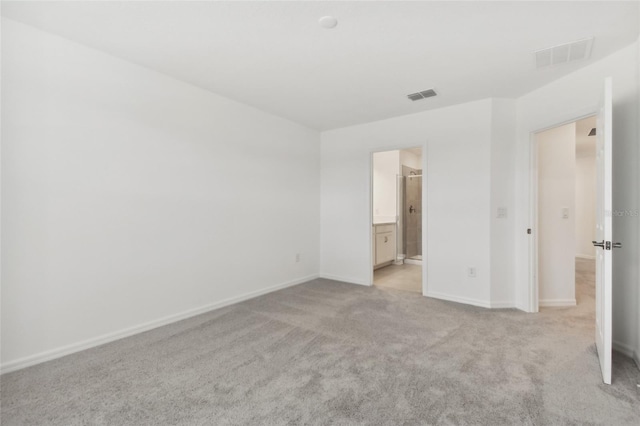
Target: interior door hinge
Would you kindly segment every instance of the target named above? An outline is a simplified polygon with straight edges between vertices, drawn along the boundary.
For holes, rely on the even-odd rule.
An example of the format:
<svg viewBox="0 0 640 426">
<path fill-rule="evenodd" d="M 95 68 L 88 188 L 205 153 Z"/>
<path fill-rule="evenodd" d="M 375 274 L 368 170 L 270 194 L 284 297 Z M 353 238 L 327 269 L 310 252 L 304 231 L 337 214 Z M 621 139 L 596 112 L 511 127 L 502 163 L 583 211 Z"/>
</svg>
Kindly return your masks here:
<svg viewBox="0 0 640 426">
<path fill-rule="evenodd" d="M 607 250 L 611 250 L 611 243 L 610 241 L 606 241 L 605 248 Z"/>
</svg>

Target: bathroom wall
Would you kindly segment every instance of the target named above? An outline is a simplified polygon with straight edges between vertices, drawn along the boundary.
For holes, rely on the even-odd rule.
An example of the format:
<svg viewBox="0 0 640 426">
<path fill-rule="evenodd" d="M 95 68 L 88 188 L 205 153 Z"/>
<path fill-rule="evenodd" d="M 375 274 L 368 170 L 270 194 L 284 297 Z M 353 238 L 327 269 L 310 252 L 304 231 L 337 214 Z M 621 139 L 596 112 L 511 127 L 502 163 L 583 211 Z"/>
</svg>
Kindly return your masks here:
<svg viewBox="0 0 640 426">
<path fill-rule="evenodd" d="M 400 150 L 400 165 L 408 166 L 414 169 L 422 169 L 422 153 L 419 155 L 414 152 L 414 150 Z"/>
<path fill-rule="evenodd" d="M 399 152 L 398 150 L 373 153 L 373 223 L 396 222 L 397 212 L 397 176 L 399 173 Z"/>
</svg>

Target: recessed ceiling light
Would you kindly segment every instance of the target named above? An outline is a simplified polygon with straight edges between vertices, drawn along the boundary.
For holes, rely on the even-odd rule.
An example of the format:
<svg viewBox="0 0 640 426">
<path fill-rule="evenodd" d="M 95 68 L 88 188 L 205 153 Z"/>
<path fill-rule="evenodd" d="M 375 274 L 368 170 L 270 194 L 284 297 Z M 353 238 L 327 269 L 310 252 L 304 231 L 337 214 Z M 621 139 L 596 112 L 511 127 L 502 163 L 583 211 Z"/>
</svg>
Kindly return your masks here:
<svg viewBox="0 0 640 426">
<path fill-rule="evenodd" d="M 318 21 L 320 25 L 321 26 L 326 29 L 331 29 L 337 26 L 338 22 L 336 18 L 331 16 L 323 16 L 325 17 L 321 17 Z"/>
</svg>

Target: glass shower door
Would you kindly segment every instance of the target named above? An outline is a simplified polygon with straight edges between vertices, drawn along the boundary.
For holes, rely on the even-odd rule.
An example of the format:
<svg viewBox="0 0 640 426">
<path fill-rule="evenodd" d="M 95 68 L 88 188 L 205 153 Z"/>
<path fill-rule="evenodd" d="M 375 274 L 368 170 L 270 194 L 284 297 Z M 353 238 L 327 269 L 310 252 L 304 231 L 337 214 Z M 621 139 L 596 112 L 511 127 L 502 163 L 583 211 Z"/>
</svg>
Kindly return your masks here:
<svg viewBox="0 0 640 426">
<path fill-rule="evenodd" d="M 403 230 L 404 253 L 407 259 L 418 260 L 422 260 L 422 175 L 412 173 L 404 177 Z"/>
</svg>

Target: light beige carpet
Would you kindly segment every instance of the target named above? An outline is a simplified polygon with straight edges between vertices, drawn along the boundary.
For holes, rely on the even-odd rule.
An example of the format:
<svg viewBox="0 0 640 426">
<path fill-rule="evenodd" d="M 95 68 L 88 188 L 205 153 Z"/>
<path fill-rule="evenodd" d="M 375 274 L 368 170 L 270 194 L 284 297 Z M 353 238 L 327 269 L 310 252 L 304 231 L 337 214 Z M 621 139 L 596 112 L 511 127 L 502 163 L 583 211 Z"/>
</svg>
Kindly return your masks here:
<svg viewBox="0 0 640 426">
<path fill-rule="evenodd" d="M 640 425 L 640 390 L 636 387 L 640 373 L 629 358 L 614 355 L 613 386 L 603 385 L 593 342 L 593 283 L 588 272 L 580 274 L 578 307 L 546 309 L 539 314 L 528 314 L 513 310 L 488 310 L 425 298 L 419 294 L 346 284 L 325 280 L 314 281 L 1 377 L 2 403 L 2 425 L 278 425 L 282 424 L 343 425 L 359 424 L 382 425 Z"/>
</svg>

